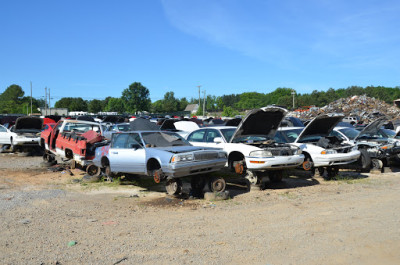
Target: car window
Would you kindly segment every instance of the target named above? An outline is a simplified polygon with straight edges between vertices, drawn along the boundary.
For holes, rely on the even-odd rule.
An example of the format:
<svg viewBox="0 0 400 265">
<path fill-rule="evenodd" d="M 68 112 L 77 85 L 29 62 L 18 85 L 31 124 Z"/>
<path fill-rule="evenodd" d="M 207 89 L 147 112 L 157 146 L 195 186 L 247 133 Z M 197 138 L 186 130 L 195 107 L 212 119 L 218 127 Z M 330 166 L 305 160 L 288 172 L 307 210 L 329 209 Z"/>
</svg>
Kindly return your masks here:
<svg viewBox="0 0 400 265">
<path fill-rule="evenodd" d="M 337 138 L 345 140 L 343 136 L 338 132 L 334 130 L 333 129 L 329 135 L 330 136 L 336 136 Z"/>
<path fill-rule="evenodd" d="M 125 147 L 126 148 L 134 148 L 139 149 L 137 148 L 142 148 L 141 144 L 139 144 L 137 140 L 136 140 L 138 136 L 139 135 L 135 133 L 133 134 L 129 134 Z M 140 137 L 139 138 L 140 140 Z"/>
<path fill-rule="evenodd" d="M 113 134 L 112 138 L 111 147 L 114 148 L 126 148 L 125 145 L 126 147 L 127 140 L 129 136 L 129 134 Z"/>
<path fill-rule="evenodd" d="M 204 142 L 205 129 L 200 131 L 193 132 L 188 138 L 188 141 L 197 142 Z"/>
<path fill-rule="evenodd" d="M 7 129 L 5 127 L 1 126 L 0 127 L 0 132 L 7 132 Z"/>
<path fill-rule="evenodd" d="M 231 139 L 233 135 L 236 130 L 237 129 L 222 129 L 221 131 L 227 143 L 228 142 L 231 140 Z"/>
<path fill-rule="evenodd" d="M 206 135 L 206 142 L 211 143 L 215 142 L 214 141 L 214 138 L 219 137 L 221 137 L 221 134 L 216 130 L 207 130 Z"/>
<path fill-rule="evenodd" d="M 280 143 L 286 143 L 286 141 L 280 131 L 277 131 L 274 137 L 275 142 Z"/>
</svg>

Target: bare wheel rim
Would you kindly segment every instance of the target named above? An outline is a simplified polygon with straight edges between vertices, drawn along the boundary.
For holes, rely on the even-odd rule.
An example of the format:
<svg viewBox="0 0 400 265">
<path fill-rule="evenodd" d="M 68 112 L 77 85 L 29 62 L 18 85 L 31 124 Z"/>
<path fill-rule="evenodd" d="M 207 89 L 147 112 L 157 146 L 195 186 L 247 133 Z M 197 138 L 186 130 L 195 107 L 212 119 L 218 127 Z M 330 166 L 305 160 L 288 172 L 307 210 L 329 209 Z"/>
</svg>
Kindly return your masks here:
<svg viewBox="0 0 400 265">
<path fill-rule="evenodd" d="M 170 195 L 176 195 L 180 193 L 182 188 L 182 183 L 180 179 L 171 179 L 167 181 L 166 186 L 167 193 Z"/>
<path fill-rule="evenodd" d="M 226 183 L 224 179 L 219 177 L 220 178 L 214 178 L 210 180 L 209 187 L 212 192 L 220 192 L 224 191 L 226 187 Z"/>
</svg>

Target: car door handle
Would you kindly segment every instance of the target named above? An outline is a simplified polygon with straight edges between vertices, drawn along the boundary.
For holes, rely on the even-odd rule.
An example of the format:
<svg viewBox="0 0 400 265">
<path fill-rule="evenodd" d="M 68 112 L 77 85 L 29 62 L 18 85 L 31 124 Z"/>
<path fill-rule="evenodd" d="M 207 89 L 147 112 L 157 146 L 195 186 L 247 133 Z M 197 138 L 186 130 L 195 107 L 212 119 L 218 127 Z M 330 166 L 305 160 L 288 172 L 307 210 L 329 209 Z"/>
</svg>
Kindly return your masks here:
<svg viewBox="0 0 400 265">
<path fill-rule="evenodd" d="M 112 152 L 112 154 L 118 154 L 118 152 Z"/>
</svg>

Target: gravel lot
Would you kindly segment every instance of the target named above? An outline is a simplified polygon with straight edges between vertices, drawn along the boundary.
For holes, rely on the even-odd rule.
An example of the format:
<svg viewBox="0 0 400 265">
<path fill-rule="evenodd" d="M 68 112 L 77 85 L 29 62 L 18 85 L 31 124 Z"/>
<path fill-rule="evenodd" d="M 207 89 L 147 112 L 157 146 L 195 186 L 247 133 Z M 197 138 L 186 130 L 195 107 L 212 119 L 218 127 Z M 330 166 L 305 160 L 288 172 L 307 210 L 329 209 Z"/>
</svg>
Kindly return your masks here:
<svg viewBox="0 0 400 265">
<path fill-rule="evenodd" d="M 71 181 L 83 175 L 76 169 L 73 177 L 65 172 L 50 172 L 40 167 L 41 157 L 0 156 L 0 258 L 2 264 L 199 264 L 400 264 L 400 228 L 400 173 L 371 174 L 341 173 L 343 180 L 327 181 L 321 178 L 300 178 L 292 176 L 284 179 L 283 183 L 267 185 L 267 189 L 248 192 L 244 189 L 233 185 L 228 186 L 234 198 L 226 201 L 210 202 L 203 200 L 185 200 L 168 197 L 162 192 L 151 191 L 135 186 L 108 184 L 81 184 Z"/>
</svg>

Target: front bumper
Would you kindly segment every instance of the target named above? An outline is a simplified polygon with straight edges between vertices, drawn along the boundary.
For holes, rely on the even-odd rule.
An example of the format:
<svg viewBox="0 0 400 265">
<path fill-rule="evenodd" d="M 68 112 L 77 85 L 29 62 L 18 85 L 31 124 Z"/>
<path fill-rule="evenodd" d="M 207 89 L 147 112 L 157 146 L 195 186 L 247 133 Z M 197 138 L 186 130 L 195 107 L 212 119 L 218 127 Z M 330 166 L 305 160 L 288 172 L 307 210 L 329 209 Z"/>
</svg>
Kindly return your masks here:
<svg viewBox="0 0 400 265">
<path fill-rule="evenodd" d="M 286 156 L 262 157 L 245 157 L 246 165 L 247 168 L 251 170 L 261 170 L 280 169 L 284 169 L 293 168 L 297 167 L 303 163 L 305 156 L 302 154 L 298 155 Z"/>
<path fill-rule="evenodd" d="M 352 163 L 357 161 L 360 156 L 361 152 L 357 150 L 354 150 L 348 153 L 324 154 L 326 155 L 324 155 L 320 154 L 312 156 L 313 163 L 314 167 L 331 166 L 336 165 L 340 165 Z"/>
<path fill-rule="evenodd" d="M 224 167 L 227 161 L 227 158 L 219 158 L 217 159 L 201 161 L 198 161 L 171 163 L 166 166 L 160 167 L 167 177 L 175 178 L 200 174 L 213 172 L 218 171 Z"/>
</svg>

